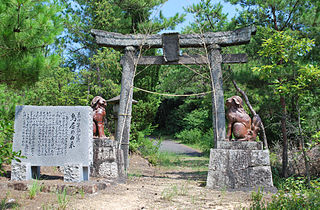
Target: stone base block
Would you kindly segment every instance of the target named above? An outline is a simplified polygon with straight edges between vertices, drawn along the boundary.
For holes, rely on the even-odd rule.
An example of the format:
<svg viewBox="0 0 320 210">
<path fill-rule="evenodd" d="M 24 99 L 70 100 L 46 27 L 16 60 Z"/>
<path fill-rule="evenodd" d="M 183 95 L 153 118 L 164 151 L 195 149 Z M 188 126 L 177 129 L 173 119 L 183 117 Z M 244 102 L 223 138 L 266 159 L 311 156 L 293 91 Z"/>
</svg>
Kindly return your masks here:
<svg viewBox="0 0 320 210">
<path fill-rule="evenodd" d="M 262 150 L 263 148 L 263 144 L 262 142 L 246 141 L 217 141 L 217 149 L 224 149 L 241 150 Z"/>
<path fill-rule="evenodd" d="M 117 146 L 119 146 L 118 142 L 110 139 L 106 139 L 94 138 L 93 141 L 93 164 L 91 168 L 91 176 L 95 177 L 99 177 L 115 179 L 121 179 L 125 177 L 125 174 L 123 166 L 123 154 L 122 150 Z"/>
<path fill-rule="evenodd" d="M 11 168 L 11 180 L 14 181 L 19 181 L 28 180 L 32 179 L 31 164 L 29 163 L 24 163 L 20 162 L 12 161 Z"/>
<path fill-rule="evenodd" d="M 89 179 L 89 167 L 83 166 L 81 165 L 83 164 L 74 164 L 68 163 L 64 165 L 64 181 L 67 182 L 75 182 L 88 181 Z"/>
<path fill-rule="evenodd" d="M 263 187 L 269 191 L 273 191 L 277 189 L 273 187 L 272 175 L 270 165 L 269 154 L 269 150 L 243 150 L 221 149 L 210 149 L 210 158 L 208 175 L 207 180 L 207 187 L 217 189 L 245 190 L 252 189 L 256 189 L 259 187 Z"/>
<path fill-rule="evenodd" d="M 40 177 L 40 167 L 38 166 L 31 166 L 31 163 L 22 162 L 12 161 L 11 168 L 11 180 L 14 181 L 22 181 L 27 180 L 36 179 Z"/>
</svg>

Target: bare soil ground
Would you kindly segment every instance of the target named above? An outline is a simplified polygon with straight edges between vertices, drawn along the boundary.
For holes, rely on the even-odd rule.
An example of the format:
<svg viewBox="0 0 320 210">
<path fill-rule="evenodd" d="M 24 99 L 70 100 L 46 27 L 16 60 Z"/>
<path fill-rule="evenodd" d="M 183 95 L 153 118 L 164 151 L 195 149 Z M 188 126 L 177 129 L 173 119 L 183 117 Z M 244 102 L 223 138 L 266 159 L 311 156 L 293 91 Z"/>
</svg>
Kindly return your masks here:
<svg viewBox="0 0 320 210">
<path fill-rule="evenodd" d="M 208 162 L 208 158 L 198 157 L 188 157 L 184 156 L 179 159 L 177 166 L 165 167 L 156 167 L 152 166 L 144 159 L 137 155 L 132 155 L 130 161 L 129 177 L 127 183 L 111 185 L 105 190 L 100 191 L 94 194 L 84 194 L 80 192 L 66 197 L 66 201 L 61 201 L 62 194 L 40 192 L 32 199 L 28 198 L 29 191 L 19 191 L 6 188 L 0 185 L 0 202 L 7 194 L 6 206 L 18 209 L 115 209 L 214 209 L 238 209 L 247 208 L 251 202 L 251 193 L 219 191 L 205 188 L 205 184 L 207 173 L 207 168 L 202 164 Z M 56 169 L 51 170 L 52 175 L 61 176 Z M 8 178 L 0 178 L 1 183 L 9 182 Z M 265 195 L 268 200 L 272 195 Z"/>
</svg>

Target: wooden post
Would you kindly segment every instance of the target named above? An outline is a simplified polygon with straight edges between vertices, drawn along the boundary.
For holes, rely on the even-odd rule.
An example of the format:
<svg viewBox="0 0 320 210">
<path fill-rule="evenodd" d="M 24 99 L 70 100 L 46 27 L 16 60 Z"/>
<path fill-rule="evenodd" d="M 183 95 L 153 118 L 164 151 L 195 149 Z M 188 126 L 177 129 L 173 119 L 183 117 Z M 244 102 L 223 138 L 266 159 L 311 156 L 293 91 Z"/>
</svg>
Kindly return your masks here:
<svg viewBox="0 0 320 210">
<path fill-rule="evenodd" d="M 221 49 L 219 45 L 213 44 L 208 46 L 208 55 L 210 66 L 211 81 L 212 93 L 212 103 L 213 121 L 214 143 L 214 148 L 217 148 L 218 142 L 219 141 L 224 141 L 225 139 L 225 114 L 224 103 L 223 84 L 222 71 L 221 67 L 222 61 Z"/>
<path fill-rule="evenodd" d="M 133 89 L 133 85 L 135 70 L 134 58 L 135 48 L 131 46 L 125 48 L 124 55 L 121 60 L 122 69 L 121 91 L 120 96 L 120 100 L 118 116 L 118 123 L 117 128 L 116 139 L 121 147 L 123 151 L 124 161 L 124 168 L 126 172 L 129 165 L 128 155 L 129 157 L 129 138 L 130 134 L 131 116 L 132 111 Z"/>
</svg>

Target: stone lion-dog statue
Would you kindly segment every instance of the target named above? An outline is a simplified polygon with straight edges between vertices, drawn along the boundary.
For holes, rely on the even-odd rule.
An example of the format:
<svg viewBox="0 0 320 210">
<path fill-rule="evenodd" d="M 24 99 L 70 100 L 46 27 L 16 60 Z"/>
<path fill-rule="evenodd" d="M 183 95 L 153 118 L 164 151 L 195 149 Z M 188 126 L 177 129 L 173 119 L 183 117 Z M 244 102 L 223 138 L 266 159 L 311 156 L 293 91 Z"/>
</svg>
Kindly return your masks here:
<svg viewBox="0 0 320 210">
<path fill-rule="evenodd" d="M 227 108 L 226 117 L 228 121 L 227 132 L 226 140 L 231 142 L 232 138 L 232 133 L 236 139 L 233 140 L 238 141 L 255 141 L 257 136 L 260 129 L 261 121 L 260 117 L 256 114 L 252 119 L 252 123 L 250 117 L 246 112 L 243 107 L 243 101 L 241 97 L 237 96 L 232 96 L 226 100 L 226 104 Z"/>
<path fill-rule="evenodd" d="M 91 103 L 91 107 L 93 108 L 93 136 L 96 138 L 106 138 L 104 131 L 104 127 L 105 121 L 106 112 L 105 108 L 107 104 L 106 100 L 100 96 L 95 96 L 97 97 L 94 97 Z"/>
</svg>

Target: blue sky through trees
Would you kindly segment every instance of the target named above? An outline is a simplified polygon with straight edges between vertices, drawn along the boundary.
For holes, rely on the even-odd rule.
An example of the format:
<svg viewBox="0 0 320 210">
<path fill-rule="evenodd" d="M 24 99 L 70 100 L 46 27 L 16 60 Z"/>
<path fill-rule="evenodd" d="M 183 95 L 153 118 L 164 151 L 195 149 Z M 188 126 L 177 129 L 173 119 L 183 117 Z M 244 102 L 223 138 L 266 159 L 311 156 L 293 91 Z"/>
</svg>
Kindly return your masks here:
<svg viewBox="0 0 320 210">
<path fill-rule="evenodd" d="M 185 12 L 183 8 L 185 8 L 192 5 L 192 4 L 196 4 L 200 2 L 200 0 L 168 0 L 165 4 L 155 11 L 155 15 L 158 15 L 160 10 L 161 10 L 164 16 L 166 17 L 170 17 L 174 16 L 177 12 L 181 14 Z M 222 0 L 212 0 L 212 4 L 215 4 L 220 2 L 223 6 L 223 11 L 224 13 L 228 13 L 228 18 L 230 19 L 235 16 L 236 12 L 236 8 L 240 8 L 240 6 L 235 6 L 225 2 Z M 177 26 L 175 30 L 166 30 L 161 32 L 161 33 L 166 32 L 181 32 L 182 28 L 188 25 L 193 20 L 193 16 L 189 13 L 185 18 L 186 20 L 182 23 Z"/>
</svg>

